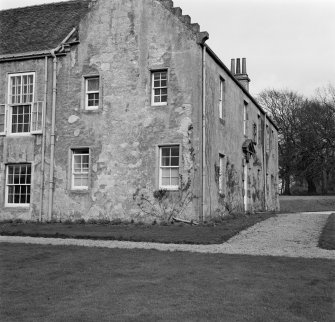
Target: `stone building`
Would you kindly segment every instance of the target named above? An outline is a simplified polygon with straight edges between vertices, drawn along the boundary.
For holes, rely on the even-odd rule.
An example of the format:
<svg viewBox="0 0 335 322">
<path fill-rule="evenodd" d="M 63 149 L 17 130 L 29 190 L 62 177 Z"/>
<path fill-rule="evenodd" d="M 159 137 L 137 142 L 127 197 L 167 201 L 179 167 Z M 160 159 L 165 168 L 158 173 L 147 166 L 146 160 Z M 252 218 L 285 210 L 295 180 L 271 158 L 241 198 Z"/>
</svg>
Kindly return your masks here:
<svg viewBox="0 0 335 322">
<path fill-rule="evenodd" d="M 245 59 L 232 60 L 232 66 L 230 71 L 206 44 L 208 33 L 200 31 L 199 25 L 195 23 L 169 0 L 76 0 L 0 11 L 0 219 L 17 218 L 36 220 L 92 218 L 98 219 L 149 220 L 172 215 L 189 220 L 203 220 L 232 211 L 278 210 L 278 196 L 277 191 L 278 173 L 277 128 L 249 93 Z"/>
</svg>

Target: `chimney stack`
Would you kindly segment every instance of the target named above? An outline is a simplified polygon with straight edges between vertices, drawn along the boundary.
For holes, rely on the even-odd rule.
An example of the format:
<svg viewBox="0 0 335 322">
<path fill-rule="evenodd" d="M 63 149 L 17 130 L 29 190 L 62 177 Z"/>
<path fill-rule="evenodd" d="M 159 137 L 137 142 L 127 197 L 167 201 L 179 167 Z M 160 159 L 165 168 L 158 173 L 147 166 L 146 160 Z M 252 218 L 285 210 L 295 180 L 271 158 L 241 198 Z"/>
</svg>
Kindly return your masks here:
<svg viewBox="0 0 335 322">
<path fill-rule="evenodd" d="M 247 73 L 246 64 L 246 58 L 242 58 L 242 72 L 241 71 L 241 59 L 237 57 L 235 66 L 235 59 L 231 59 L 231 72 L 235 77 L 248 92 L 249 90 L 249 86 L 250 80 Z"/>
</svg>

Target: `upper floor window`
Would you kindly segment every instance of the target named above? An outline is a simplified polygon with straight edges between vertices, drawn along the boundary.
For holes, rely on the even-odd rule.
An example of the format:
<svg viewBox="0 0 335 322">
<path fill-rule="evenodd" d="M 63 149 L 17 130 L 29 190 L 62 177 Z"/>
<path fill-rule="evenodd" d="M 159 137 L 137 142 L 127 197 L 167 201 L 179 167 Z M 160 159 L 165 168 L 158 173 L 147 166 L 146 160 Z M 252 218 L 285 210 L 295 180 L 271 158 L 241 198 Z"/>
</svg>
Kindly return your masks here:
<svg viewBox="0 0 335 322">
<path fill-rule="evenodd" d="M 86 77 L 85 80 L 85 109 L 87 110 L 91 110 L 98 109 L 99 107 L 100 94 L 99 91 L 99 79 L 98 75 L 93 77 Z"/>
<path fill-rule="evenodd" d="M 179 189 L 179 146 L 177 145 L 175 146 L 164 146 L 160 147 L 160 160 L 159 187 L 160 189 L 175 190 Z"/>
<path fill-rule="evenodd" d="M 76 149 L 72 149 L 72 158 L 71 181 L 71 188 L 75 190 L 84 190 L 88 189 L 89 185 L 89 148 L 80 148 Z"/>
<path fill-rule="evenodd" d="M 247 112 L 248 103 L 246 102 L 244 102 L 243 109 L 243 132 L 244 136 L 247 136 L 248 126 L 248 110 Z"/>
<path fill-rule="evenodd" d="M 220 88 L 219 105 L 219 115 L 220 119 L 223 119 L 224 117 L 224 110 L 223 112 L 224 104 L 224 88 L 225 84 L 223 79 L 220 76 Z"/>
<path fill-rule="evenodd" d="M 164 70 L 160 71 L 153 71 L 152 74 L 152 105 L 167 105 L 168 92 L 167 81 L 167 70 Z"/>
<path fill-rule="evenodd" d="M 8 105 L 2 104 L 0 106 L 0 135 L 11 134 L 19 134 L 42 133 L 43 116 L 44 106 L 43 102 L 34 102 L 35 82 L 35 73 L 30 73 L 10 74 L 8 84 Z"/>
<path fill-rule="evenodd" d="M 15 74 L 9 75 L 9 104 L 17 104 L 32 103 L 34 98 L 34 73 L 23 73 L 19 74 Z"/>
</svg>

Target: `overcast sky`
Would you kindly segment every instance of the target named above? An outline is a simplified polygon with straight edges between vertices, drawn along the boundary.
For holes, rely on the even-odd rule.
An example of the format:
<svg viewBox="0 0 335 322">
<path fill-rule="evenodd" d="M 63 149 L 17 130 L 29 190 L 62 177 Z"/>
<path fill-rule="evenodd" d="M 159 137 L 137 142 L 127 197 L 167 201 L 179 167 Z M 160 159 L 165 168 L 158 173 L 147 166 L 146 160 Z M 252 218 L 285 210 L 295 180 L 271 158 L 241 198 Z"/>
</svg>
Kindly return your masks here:
<svg viewBox="0 0 335 322">
<path fill-rule="evenodd" d="M 335 84 L 335 0 L 174 0 L 174 5 L 183 8 L 183 14 L 191 15 L 192 22 L 199 23 L 202 31 L 209 31 L 210 39 L 206 42 L 229 68 L 230 66 L 230 58 L 247 57 L 247 71 L 251 79 L 250 90 L 253 95 L 266 88 L 291 89 L 307 96 L 313 95 L 316 88 L 325 86 L 329 83 Z M 0 0 L 0 10 L 4 9 L 51 2 L 57 2 L 57 0 Z"/>
</svg>

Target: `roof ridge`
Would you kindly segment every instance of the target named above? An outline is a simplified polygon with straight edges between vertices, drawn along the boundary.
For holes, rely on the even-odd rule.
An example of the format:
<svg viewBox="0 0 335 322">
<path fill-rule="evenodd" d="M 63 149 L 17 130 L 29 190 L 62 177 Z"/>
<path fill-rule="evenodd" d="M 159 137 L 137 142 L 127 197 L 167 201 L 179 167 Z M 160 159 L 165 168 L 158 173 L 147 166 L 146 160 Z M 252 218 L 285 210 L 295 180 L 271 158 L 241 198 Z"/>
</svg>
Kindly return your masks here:
<svg viewBox="0 0 335 322">
<path fill-rule="evenodd" d="M 66 1 L 57 1 L 40 4 L 31 5 L 20 7 L 11 8 L 5 9 L 0 10 L 0 12 L 2 12 L 16 10 L 31 8 L 42 7 L 52 5 L 62 5 L 72 3 L 79 3 L 95 1 L 96 0 L 68 0 Z"/>
</svg>

